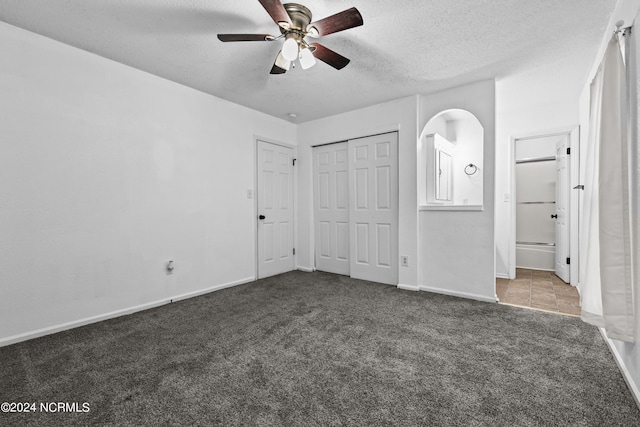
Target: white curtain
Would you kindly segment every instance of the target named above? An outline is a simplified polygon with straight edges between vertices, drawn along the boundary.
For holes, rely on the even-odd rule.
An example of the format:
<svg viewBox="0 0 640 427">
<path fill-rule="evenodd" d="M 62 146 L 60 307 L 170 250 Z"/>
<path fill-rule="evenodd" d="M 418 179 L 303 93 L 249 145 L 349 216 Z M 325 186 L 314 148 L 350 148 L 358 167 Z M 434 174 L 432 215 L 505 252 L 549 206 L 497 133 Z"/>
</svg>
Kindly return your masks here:
<svg viewBox="0 0 640 427">
<path fill-rule="evenodd" d="M 580 253 L 580 282 L 582 319 L 587 322 L 604 328 L 604 322 L 602 316 L 602 302 L 600 280 L 599 216 L 598 179 L 597 155 L 600 149 L 600 130 L 603 78 L 603 71 L 604 63 L 599 68 L 590 86 L 590 107 L 588 141 L 586 149 L 585 176 L 583 202 L 580 230 L 580 241 L 583 249 Z"/>
<path fill-rule="evenodd" d="M 610 338 L 633 342 L 635 330 L 634 305 L 632 281 L 632 256 L 631 252 L 629 154 L 628 140 L 637 141 L 629 132 L 628 119 L 629 101 L 625 67 L 617 35 L 608 44 L 603 62 L 591 86 L 591 103 L 589 137 L 587 149 L 586 176 L 583 212 L 582 241 L 586 249 L 581 264 L 582 317 L 585 321 L 604 328 Z"/>
<path fill-rule="evenodd" d="M 631 257 L 631 278 L 634 295 L 635 316 L 635 334 L 636 342 L 640 342 L 640 142 L 640 125 L 640 112 L 638 106 L 638 97 L 640 81 L 638 79 L 638 73 L 640 57 L 637 50 L 640 45 L 640 31 L 635 27 L 627 31 L 625 52 L 627 67 L 627 75 L 629 102 L 628 144 L 629 166 L 630 225 L 631 237 L 630 241 Z"/>
</svg>

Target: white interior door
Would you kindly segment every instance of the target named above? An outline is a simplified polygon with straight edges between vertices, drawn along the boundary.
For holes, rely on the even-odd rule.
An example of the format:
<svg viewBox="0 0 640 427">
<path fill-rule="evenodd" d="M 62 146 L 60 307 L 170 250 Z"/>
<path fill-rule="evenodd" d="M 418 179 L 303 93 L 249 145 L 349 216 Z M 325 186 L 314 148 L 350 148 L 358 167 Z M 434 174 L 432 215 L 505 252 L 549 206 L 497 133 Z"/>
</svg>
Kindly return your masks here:
<svg viewBox="0 0 640 427">
<path fill-rule="evenodd" d="M 346 142 L 317 147 L 313 148 L 314 174 L 315 261 L 317 270 L 346 275 L 350 274 L 349 257 L 349 185 L 348 162 L 348 146 Z"/>
<path fill-rule="evenodd" d="M 294 270 L 293 245 L 293 220 L 294 216 L 293 205 L 293 149 L 261 141 L 257 142 L 258 209 L 258 277 L 262 278 Z"/>
<path fill-rule="evenodd" d="M 565 282 L 570 283 L 570 268 L 568 263 L 569 255 L 569 197 L 570 193 L 569 188 L 569 166 L 567 150 L 568 148 L 568 135 L 564 135 L 556 144 L 556 167 L 557 171 L 556 186 L 556 205 L 555 218 L 556 222 L 555 255 L 555 274 Z"/>
<path fill-rule="evenodd" d="M 378 135 L 348 141 L 348 154 L 350 178 L 350 209 L 349 214 L 350 234 L 350 277 L 394 285 L 398 283 L 398 134 L 394 133 Z"/>
</svg>

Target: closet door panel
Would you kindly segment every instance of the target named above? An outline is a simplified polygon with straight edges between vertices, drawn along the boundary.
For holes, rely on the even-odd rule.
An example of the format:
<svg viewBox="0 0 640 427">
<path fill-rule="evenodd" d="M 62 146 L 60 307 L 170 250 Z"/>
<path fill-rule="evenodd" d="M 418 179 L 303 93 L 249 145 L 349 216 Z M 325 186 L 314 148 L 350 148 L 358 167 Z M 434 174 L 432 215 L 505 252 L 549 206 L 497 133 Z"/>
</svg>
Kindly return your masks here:
<svg viewBox="0 0 640 427">
<path fill-rule="evenodd" d="M 349 184 L 347 142 L 317 147 L 313 148 L 314 170 L 315 262 L 316 270 L 346 275 L 350 274 L 349 221 Z"/>
<path fill-rule="evenodd" d="M 356 139 L 348 141 L 349 152 L 350 190 L 350 212 L 349 216 L 351 257 L 350 267 L 351 277 L 394 285 L 398 283 L 398 178 L 397 133 L 392 133 Z"/>
</svg>

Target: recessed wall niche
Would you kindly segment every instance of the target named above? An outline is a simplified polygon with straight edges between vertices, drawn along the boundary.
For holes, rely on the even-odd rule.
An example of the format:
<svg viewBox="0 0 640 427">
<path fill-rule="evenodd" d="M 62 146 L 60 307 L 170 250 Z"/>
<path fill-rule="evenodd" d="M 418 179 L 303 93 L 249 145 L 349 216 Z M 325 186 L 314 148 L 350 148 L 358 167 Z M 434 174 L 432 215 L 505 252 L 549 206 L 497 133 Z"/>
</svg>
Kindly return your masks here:
<svg viewBox="0 0 640 427">
<path fill-rule="evenodd" d="M 419 205 L 422 210 L 483 210 L 483 162 L 484 130 L 478 119 L 468 111 L 460 109 L 451 109 L 440 112 L 429 120 L 422 131 L 418 147 L 419 193 Z"/>
</svg>

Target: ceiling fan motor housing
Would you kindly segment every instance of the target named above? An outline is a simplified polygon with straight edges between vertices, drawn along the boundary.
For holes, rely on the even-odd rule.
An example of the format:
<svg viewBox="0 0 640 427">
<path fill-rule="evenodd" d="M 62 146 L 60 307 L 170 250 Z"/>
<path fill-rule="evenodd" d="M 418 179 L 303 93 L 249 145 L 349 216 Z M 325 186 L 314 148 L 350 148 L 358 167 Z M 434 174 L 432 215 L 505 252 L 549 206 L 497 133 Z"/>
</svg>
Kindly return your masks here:
<svg viewBox="0 0 640 427">
<path fill-rule="evenodd" d="M 307 27 L 311 21 L 312 17 L 311 11 L 306 7 L 302 5 L 294 3 L 288 3 L 283 5 L 289 16 L 291 20 L 291 24 L 288 28 L 284 28 L 281 24 L 280 28 L 282 33 L 285 34 L 288 30 L 292 30 L 299 33 L 303 36 L 305 35 Z"/>
</svg>

